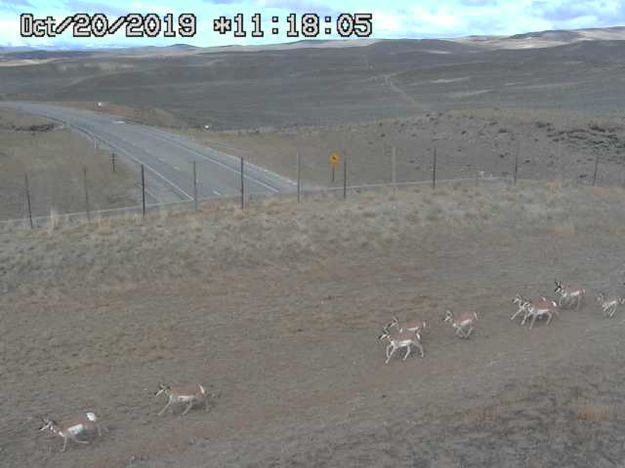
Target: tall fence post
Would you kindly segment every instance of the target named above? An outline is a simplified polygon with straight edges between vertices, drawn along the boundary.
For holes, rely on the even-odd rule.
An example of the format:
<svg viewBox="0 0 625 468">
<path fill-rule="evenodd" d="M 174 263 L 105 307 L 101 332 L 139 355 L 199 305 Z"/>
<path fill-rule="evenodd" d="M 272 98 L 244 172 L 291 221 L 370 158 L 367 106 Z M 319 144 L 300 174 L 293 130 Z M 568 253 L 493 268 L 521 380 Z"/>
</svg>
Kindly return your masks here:
<svg viewBox="0 0 625 468">
<path fill-rule="evenodd" d="M 597 154 L 595 161 L 593 177 L 592 184 L 594 186 L 596 186 L 597 177 L 598 171 L 599 155 Z"/>
<path fill-rule="evenodd" d="M 87 218 L 89 222 L 91 221 L 90 212 L 89 197 L 87 179 L 87 168 L 83 166 L 83 182 L 85 198 L 85 209 L 87 216 Z"/>
<path fill-rule="evenodd" d="M 198 191 L 197 170 L 197 165 L 195 159 L 193 162 L 193 193 L 194 211 L 198 211 Z"/>
<path fill-rule="evenodd" d="M 433 154 L 432 183 L 432 189 L 434 190 L 436 187 L 436 179 L 437 159 L 437 150 L 435 146 L 433 149 Z"/>
<path fill-rule="evenodd" d="M 245 200 L 244 179 L 244 160 L 242 156 L 240 159 L 240 177 L 241 203 L 241 209 L 244 209 L 245 205 Z"/>
<path fill-rule="evenodd" d="M 560 179 L 564 180 L 564 175 L 565 168 L 563 163 L 562 162 L 562 145 L 561 141 L 562 137 L 562 133 L 558 138 L 558 147 L 557 151 L 558 153 L 557 157 L 558 163 L 558 168 Z"/>
<path fill-rule="evenodd" d="M 394 145 L 392 148 L 392 162 L 391 160 L 392 168 L 392 178 L 393 190 L 396 191 L 396 181 L 397 183 L 396 176 L 396 148 Z"/>
<path fill-rule="evenodd" d="M 111 153 L 112 169 L 113 173 L 117 172 L 116 171 L 116 157 L 115 152 L 113 152 Z"/>
<path fill-rule="evenodd" d="M 346 199 L 347 195 L 347 158 L 344 154 L 343 163 L 343 199 Z"/>
<path fill-rule="evenodd" d="M 145 177 L 144 166 L 145 165 L 141 164 L 141 177 L 142 197 L 142 216 L 145 217 L 146 211 L 146 207 L 145 186 Z"/>
<path fill-rule="evenodd" d="M 518 176 L 518 161 L 520 153 L 520 144 L 521 146 L 520 140 L 517 140 L 517 145 L 515 155 L 514 165 L 513 176 L 513 182 L 515 186 L 517 184 Z"/>
<path fill-rule="evenodd" d="M 30 225 L 30 228 L 33 229 L 34 227 L 32 213 L 31 199 L 30 194 L 28 177 L 26 173 L 25 174 L 25 190 L 27 202 L 28 213 Z"/>
<path fill-rule="evenodd" d="M 297 159 L 297 202 L 301 204 L 301 156 L 299 152 L 298 151 L 296 155 Z"/>
</svg>

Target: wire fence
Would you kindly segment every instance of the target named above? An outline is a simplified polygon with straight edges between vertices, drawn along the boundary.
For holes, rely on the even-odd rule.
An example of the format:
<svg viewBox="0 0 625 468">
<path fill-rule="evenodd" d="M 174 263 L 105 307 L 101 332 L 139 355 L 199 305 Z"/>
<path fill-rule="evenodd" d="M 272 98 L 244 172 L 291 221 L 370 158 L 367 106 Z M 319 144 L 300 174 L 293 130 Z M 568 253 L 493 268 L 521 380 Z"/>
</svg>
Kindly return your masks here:
<svg viewBox="0 0 625 468">
<path fill-rule="evenodd" d="M 80 196 L 72 196 L 72 206 L 80 205 L 81 209 L 61 213 L 51 210 L 49 214 L 36 214 L 35 208 L 39 204 L 38 195 L 32 191 L 36 186 L 29 174 L 24 175 L 22 217 L 0 220 L 0 225 L 25 225 L 33 229 L 55 223 L 88 222 L 94 219 L 127 215 L 139 215 L 144 217 L 150 213 L 163 210 L 196 210 L 209 203 L 237 203 L 243 210 L 250 202 L 271 197 L 294 197 L 300 204 L 309 197 L 324 194 L 345 199 L 353 193 L 386 189 L 396 189 L 414 186 L 426 186 L 435 191 L 439 185 L 454 183 L 466 183 L 475 184 L 496 182 L 515 185 L 520 181 L 539 181 L 539 178 L 520 178 L 519 163 L 520 151 L 516 151 L 511 169 L 500 175 L 493 175 L 484 171 L 475 171 L 468 177 L 441 178 L 440 174 L 446 169 L 435 147 L 432 151 L 430 165 L 430 175 L 426 180 L 398 181 L 396 151 L 394 147 L 390 153 L 390 182 L 366 183 L 351 183 L 349 160 L 346 156 L 338 162 L 330 157 L 331 175 L 327 185 L 304 184 L 302 178 L 302 158 L 298 152 L 296 156 L 297 169 L 296 180 L 291 182 L 292 188 L 284 191 L 269 190 L 248 174 L 246 161 L 241 157 L 237 168 L 229 167 L 223 173 L 221 184 L 228 187 L 229 192 L 217 190 L 214 184 L 200 178 L 206 167 L 199 163 L 206 161 L 191 161 L 189 175 L 182 174 L 180 182 L 173 187 L 169 187 L 155 174 L 155 170 L 139 163 L 139 176 L 134 186 L 137 191 L 136 204 L 102 209 L 93 203 L 93 179 L 84 166 L 79 176 Z M 624 177 L 616 178 L 602 177 L 600 159 L 597 155 L 593 161 L 591 177 L 576 178 L 577 182 L 594 186 L 601 182 L 622 182 Z M 120 173 L 125 163 L 115 152 L 110 152 L 110 170 L 113 175 Z"/>
</svg>

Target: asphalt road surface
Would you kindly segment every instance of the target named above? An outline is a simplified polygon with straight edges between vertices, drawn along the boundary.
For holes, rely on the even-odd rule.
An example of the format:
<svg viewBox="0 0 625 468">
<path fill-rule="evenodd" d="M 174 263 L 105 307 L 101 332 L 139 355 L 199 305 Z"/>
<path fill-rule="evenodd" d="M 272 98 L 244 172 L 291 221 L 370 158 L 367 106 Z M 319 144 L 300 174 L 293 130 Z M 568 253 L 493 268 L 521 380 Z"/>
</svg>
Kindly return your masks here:
<svg viewBox="0 0 625 468">
<path fill-rule="evenodd" d="M 168 203 L 192 200 L 194 192 L 193 175 L 193 161 L 196 161 L 198 185 L 197 183 L 198 199 L 237 195 L 241 191 L 240 159 L 194 142 L 189 138 L 159 129 L 125 121 L 115 116 L 51 105 L 26 102 L 3 102 L 2 105 L 62 122 L 73 130 L 90 138 L 99 145 L 110 148 L 116 155 L 124 159 L 139 172 L 140 164 L 144 165 L 147 195 L 150 203 Z M 244 171 L 245 177 L 245 192 L 251 194 L 268 194 L 294 191 L 296 187 L 294 182 L 270 171 L 246 162 Z"/>
</svg>

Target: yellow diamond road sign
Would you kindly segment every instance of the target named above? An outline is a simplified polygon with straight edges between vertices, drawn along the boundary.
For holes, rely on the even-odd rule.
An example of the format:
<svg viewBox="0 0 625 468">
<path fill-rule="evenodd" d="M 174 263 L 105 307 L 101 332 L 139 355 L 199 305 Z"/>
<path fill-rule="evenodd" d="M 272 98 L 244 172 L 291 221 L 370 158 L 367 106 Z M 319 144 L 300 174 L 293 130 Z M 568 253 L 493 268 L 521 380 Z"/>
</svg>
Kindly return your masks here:
<svg viewBox="0 0 625 468">
<path fill-rule="evenodd" d="M 330 155 L 330 164 L 334 167 L 335 167 L 340 163 L 340 159 L 341 159 L 339 154 L 335 152 Z"/>
</svg>

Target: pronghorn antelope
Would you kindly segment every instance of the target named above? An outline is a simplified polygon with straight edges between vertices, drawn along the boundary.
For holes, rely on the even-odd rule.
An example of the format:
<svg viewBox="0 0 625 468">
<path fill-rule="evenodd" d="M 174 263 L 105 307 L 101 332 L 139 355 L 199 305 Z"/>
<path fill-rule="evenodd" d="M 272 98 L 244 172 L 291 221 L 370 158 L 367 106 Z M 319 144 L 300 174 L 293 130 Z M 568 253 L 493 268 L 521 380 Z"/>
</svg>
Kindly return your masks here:
<svg viewBox="0 0 625 468">
<path fill-rule="evenodd" d="M 452 327 L 456 330 L 456 336 L 467 339 L 471 334 L 473 330 L 473 324 L 478 318 L 477 313 L 465 313 L 455 316 L 453 312 L 449 310 L 447 310 L 444 318 L 444 322 L 450 323 Z"/>
<path fill-rule="evenodd" d="M 538 300 L 529 300 L 525 298 L 518 293 L 517 293 L 513 299 L 512 303 L 518 305 L 518 309 L 510 318 L 510 320 L 514 320 L 519 314 L 523 313 L 522 323 L 526 322 L 529 312 L 529 306 L 534 303 L 541 301 L 549 301 L 545 296 L 541 296 Z"/>
<path fill-rule="evenodd" d="M 513 321 L 520 313 L 524 313 L 524 319 L 526 315 L 527 317 L 528 309 L 528 305 L 530 301 L 529 301 L 521 296 L 521 295 L 517 293 L 514 298 L 512 302 L 513 304 L 517 304 L 518 305 L 518 309 L 509 319 Z"/>
<path fill-rule="evenodd" d="M 208 412 L 209 406 L 208 395 L 205 388 L 201 385 L 197 384 L 172 386 L 161 384 L 160 383 L 159 388 L 155 393 L 155 397 L 164 394 L 168 396 L 168 402 L 158 414 L 160 416 L 173 404 L 184 403 L 188 404 L 182 414 L 183 415 L 187 414 L 188 412 L 196 402 L 205 404 L 205 408 Z"/>
<path fill-rule="evenodd" d="M 529 327 L 530 331 L 533 327 L 536 320 L 547 316 L 547 320 L 546 324 L 549 325 L 552 319 L 554 314 L 559 317 L 558 308 L 558 304 L 554 301 L 543 297 L 538 300 L 532 301 L 526 301 L 526 313 L 520 325 L 524 325 L 528 318 L 531 318 L 531 322 Z"/>
<path fill-rule="evenodd" d="M 387 364 L 396 350 L 402 348 L 407 348 L 406 353 L 403 359 L 405 361 L 409 356 L 411 352 L 411 346 L 415 346 L 419 349 L 421 357 L 424 358 L 424 350 L 421 341 L 421 337 L 420 330 L 414 331 L 395 329 L 393 329 L 388 325 L 384 327 L 383 332 L 378 338 L 380 340 L 387 339 L 389 343 L 386 348 L 386 359 L 385 364 Z"/>
<path fill-rule="evenodd" d="M 597 298 L 597 302 L 601 305 L 603 312 L 606 317 L 612 318 L 617 310 L 618 305 L 625 304 L 625 298 L 617 296 L 606 296 L 602 291 Z"/>
<path fill-rule="evenodd" d="M 426 321 L 414 320 L 404 321 L 400 323 L 399 319 L 395 316 L 393 316 L 392 321 L 385 326 L 384 330 L 394 327 L 397 327 L 400 331 L 421 332 L 426 329 Z"/>
<path fill-rule="evenodd" d="M 89 441 L 78 439 L 78 435 L 95 431 L 97 431 L 98 436 L 101 436 L 102 428 L 95 413 L 91 412 L 87 412 L 84 414 L 70 418 L 58 423 L 54 420 L 42 417 L 41 419 L 43 424 L 40 431 L 48 431 L 63 438 L 64 442 L 61 452 L 66 450 L 68 439 L 81 444 L 89 444 Z M 107 432 L 108 430 L 105 425 L 104 428 Z"/>
<path fill-rule="evenodd" d="M 581 288 L 565 288 L 562 283 L 555 279 L 555 287 L 554 292 L 560 296 L 558 302 L 558 306 L 563 308 L 566 307 L 572 307 L 574 304 L 576 309 L 579 309 L 584 296 L 586 291 Z"/>
</svg>

